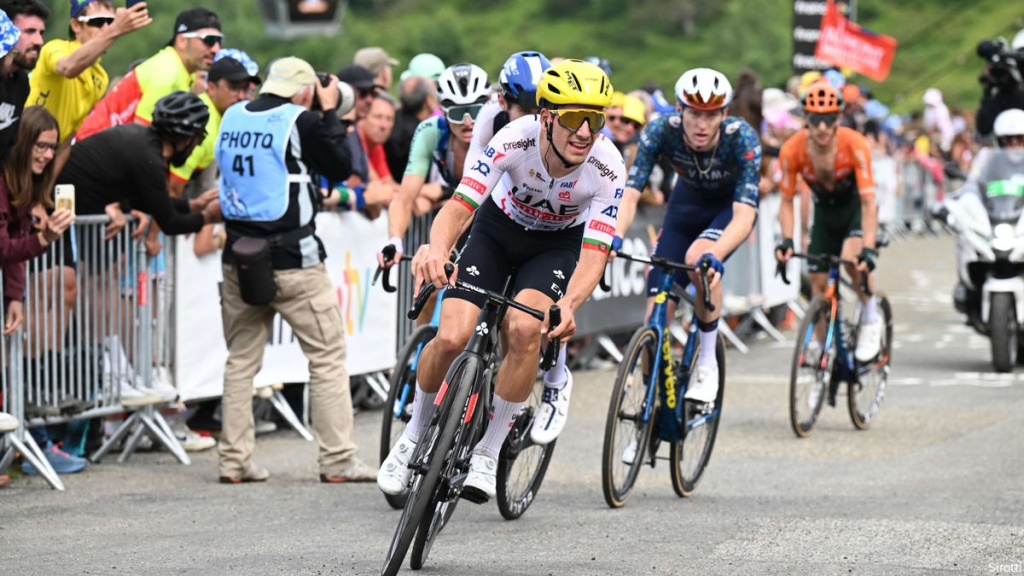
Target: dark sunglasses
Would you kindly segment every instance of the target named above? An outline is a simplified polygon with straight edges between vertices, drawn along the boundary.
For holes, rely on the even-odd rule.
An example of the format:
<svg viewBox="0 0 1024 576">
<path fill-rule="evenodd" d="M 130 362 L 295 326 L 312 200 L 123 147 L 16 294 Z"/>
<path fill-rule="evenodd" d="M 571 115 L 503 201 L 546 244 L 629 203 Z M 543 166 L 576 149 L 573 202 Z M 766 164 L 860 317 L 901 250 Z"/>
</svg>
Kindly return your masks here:
<svg viewBox="0 0 1024 576">
<path fill-rule="evenodd" d="M 607 122 L 612 123 L 621 121 L 627 124 L 631 125 L 638 130 L 642 128 L 642 126 L 639 122 L 620 116 L 605 115 Z"/>
<path fill-rule="evenodd" d="M 584 123 L 588 124 L 591 133 L 595 133 L 599 131 L 604 127 L 606 118 L 603 111 L 585 110 L 561 110 L 552 112 L 556 117 L 560 125 L 574 133 L 578 132 Z"/>
<path fill-rule="evenodd" d="M 839 118 L 839 113 L 829 113 L 825 114 L 809 113 L 807 116 L 808 125 L 816 127 L 823 123 L 829 127 L 835 125 Z"/>
<path fill-rule="evenodd" d="M 101 28 L 108 25 L 112 25 L 115 19 L 114 16 L 106 15 L 91 15 L 89 16 L 80 16 L 76 19 L 85 25 L 96 28 Z"/>
<path fill-rule="evenodd" d="M 376 97 L 377 93 L 378 93 L 376 88 L 357 88 L 356 90 L 359 98 Z"/>
<path fill-rule="evenodd" d="M 207 47 L 213 47 L 219 44 L 223 45 L 224 36 L 220 34 L 209 34 L 201 35 L 194 32 L 181 34 L 187 38 L 191 38 L 200 39 Z"/>
<path fill-rule="evenodd" d="M 474 121 L 475 121 L 484 104 L 473 104 L 471 105 L 455 106 L 443 108 L 446 117 L 449 123 L 456 124 L 460 124 L 464 123 L 466 114 Z"/>
</svg>

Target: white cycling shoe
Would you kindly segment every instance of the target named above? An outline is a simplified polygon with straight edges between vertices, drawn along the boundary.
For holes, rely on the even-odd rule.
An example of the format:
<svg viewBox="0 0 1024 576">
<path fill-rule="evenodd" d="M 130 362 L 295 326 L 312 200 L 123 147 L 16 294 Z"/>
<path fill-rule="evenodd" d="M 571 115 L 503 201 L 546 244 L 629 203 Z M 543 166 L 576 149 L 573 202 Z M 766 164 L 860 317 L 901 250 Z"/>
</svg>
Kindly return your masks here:
<svg viewBox="0 0 1024 576">
<path fill-rule="evenodd" d="M 859 328 L 855 356 L 856 360 L 862 363 L 866 363 L 871 361 L 879 355 L 883 328 L 881 320 L 877 319 L 876 321 L 869 324 L 862 323 Z"/>
<path fill-rule="evenodd" d="M 685 394 L 684 398 L 691 401 L 705 403 L 713 402 L 717 397 L 718 391 L 719 372 L 717 363 L 710 365 L 699 365 L 695 366 L 696 374 L 692 383 L 688 388 Z"/>
<path fill-rule="evenodd" d="M 398 441 L 392 448 L 379 470 L 377 478 L 377 484 L 381 491 L 390 495 L 400 495 L 407 490 L 412 471 L 408 466 L 417 444 L 403 432 Z"/>
<path fill-rule="evenodd" d="M 631 466 L 634 462 L 637 454 L 638 448 L 638 441 L 635 437 L 627 446 L 623 453 L 622 458 L 622 462 L 627 465 Z"/>
<path fill-rule="evenodd" d="M 497 463 L 496 459 L 487 454 L 480 452 L 475 452 L 471 455 L 469 471 L 460 497 L 476 504 L 483 504 L 496 495 L 496 471 Z"/>
<path fill-rule="evenodd" d="M 545 383 L 542 401 L 537 411 L 531 431 L 531 440 L 538 445 L 547 445 L 558 437 L 564 428 L 567 421 L 573 380 L 571 372 L 566 368 L 566 381 L 561 390 L 549 386 Z"/>
</svg>

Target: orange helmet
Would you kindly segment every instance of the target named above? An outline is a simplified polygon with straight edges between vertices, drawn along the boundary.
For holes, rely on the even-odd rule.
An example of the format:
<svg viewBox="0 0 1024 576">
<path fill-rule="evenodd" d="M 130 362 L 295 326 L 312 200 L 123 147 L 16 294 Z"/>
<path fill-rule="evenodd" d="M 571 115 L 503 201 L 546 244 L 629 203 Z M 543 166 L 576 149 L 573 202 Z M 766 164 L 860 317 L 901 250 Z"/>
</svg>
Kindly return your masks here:
<svg viewBox="0 0 1024 576">
<path fill-rule="evenodd" d="M 844 105 L 842 94 L 829 84 L 825 83 L 818 83 L 809 87 L 804 94 L 803 99 L 804 112 L 818 114 L 837 113 L 841 111 Z"/>
</svg>

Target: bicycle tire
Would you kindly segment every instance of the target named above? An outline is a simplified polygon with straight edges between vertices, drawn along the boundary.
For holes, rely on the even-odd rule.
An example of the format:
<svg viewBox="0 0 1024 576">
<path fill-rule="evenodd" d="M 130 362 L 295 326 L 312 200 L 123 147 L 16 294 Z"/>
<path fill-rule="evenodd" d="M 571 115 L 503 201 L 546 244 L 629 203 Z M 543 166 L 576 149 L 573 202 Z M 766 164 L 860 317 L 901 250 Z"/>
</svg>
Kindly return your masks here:
<svg viewBox="0 0 1024 576">
<path fill-rule="evenodd" d="M 701 479 L 710 460 L 721 419 L 724 399 L 726 368 L 724 344 L 723 338 L 720 334 L 716 341 L 716 359 L 719 369 L 718 392 L 714 403 L 713 416 L 706 419 L 703 426 L 686 431 L 684 427 L 682 439 L 671 444 L 670 456 L 672 485 L 677 495 L 681 497 L 688 497 L 692 495 Z M 690 415 L 695 414 L 696 404 L 692 402 L 686 402 L 684 406 L 684 426 L 693 419 Z M 690 468 L 688 455 L 695 450 L 699 453 L 697 459 L 689 474 L 684 469 Z M 699 342 L 694 357 L 699 353 Z"/>
<path fill-rule="evenodd" d="M 825 356 L 825 368 L 821 368 L 820 360 L 811 365 L 807 363 L 805 356 L 805 342 L 807 338 L 808 330 L 812 329 L 816 319 L 821 315 L 826 323 L 831 312 L 831 302 L 822 295 L 817 295 L 812 300 L 798 329 L 791 369 L 790 388 L 790 424 L 797 437 L 804 438 L 809 436 L 820 414 L 831 381 L 833 356 L 832 349 L 821 351 Z M 800 382 L 800 369 L 808 369 L 812 374 L 814 382 L 811 386 L 820 388 L 816 402 L 811 403 L 810 392 L 813 388 L 809 388 L 807 394 L 802 393 Z M 805 404 L 811 410 L 806 418 L 801 418 L 802 408 Z M 833 340 L 840 334 L 832 334 Z"/>
<path fill-rule="evenodd" d="M 411 361 L 416 357 L 421 345 L 429 341 L 436 335 L 437 327 L 425 324 L 415 330 L 398 355 L 396 364 L 389 380 L 389 394 L 384 406 L 391 407 L 383 411 L 380 441 L 380 462 L 384 462 L 393 446 L 409 421 L 410 410 L 415 393 L 416 373 L 412 368 Z M 408 493 L 399 495 L 384 495 L 389 505 L 396 510 L 404 508 Z M 395 404 L 401 401 L 401 393 L 407 386 L 409 390 L 403 415 L 395 417 Z M 395 425 L 401 423 L 400 427 Z"/>
<path fill-rule="evenodd" d="M 648 450 L 657 410 L 651 410 L 651 417 L 638 428 L 634 426 L 633 430 L 626 430 L 627 438 L 633 436 L 638 445 L 632 464 L 623 462 L 622 455 L 627 444 L 620 449 L 616 449 L 616 435 L 621 420 L 628 421 L 642 411 L 647 396 L 642 355 L 646 352 L 649 371 L 658 353 L 657 347 L 658 335 L 654 328 L 644 327 L 635 332 L 628 345 L 622 362 L 619 367 L 608 410 L 602 454 L 602 490 L 607 504 L 612 508 L 622 507 L 627 501 L 640 468 L 648 458 Z M 624 397 L 633 383 L 633 372 L 639 362 L 641 384 L 632 388 L 643 393 L 638 404 L 632 407 L 634 414 L 621 419 Z M 619 486 L 615 478 L 616 467 L 621 464 L 625 464 L 629 467 Z M 657 396 L 654 401 L 657 406 Z"/>
<path fill-rule="evenodd" d="M 893 336 L 893 321 L 890 303 L 884 295 L 878 295 L 878 302 L 879 310 L 885 325 L 884 339 L 878 360 L 857 379 L 862 380 L 866 377 L 877 378 L 877 383 L 873 383 L 870 387 L 864 385 L 864 381 L 848 384 L 848 410 L 854 426 L 859 430 L 867 430 L 877 415 L 884 397 L 891 363 Z M 862 372 L 858 362 L 858 373 Z"/>
<path fill-rule="evenodd" d="M 453 384 L 460 392 L 458 404 L 453 404 L 453 409 L 458 409 L 449 416 L 459 415 L 445 456 L 442 460 L 442 467 L 431 498 L 431 502 L 420 519 L 420 526 L 414 538 L 410 566 L 414 571 L 422 568 L 437 537 L 452 515 L 460 499 L 458 494 L 453 494 L 451 482 L 452 478 L 468 471 L 469 459 L 469 452 L 476 442 L 481 425 L 482 405 L 478 403 L 469 426 L 464 421 L 472 393 L 478 391 L 483 386 L 477 386 L 477 378 L 482 377 L 485 371 L 477 369 L 474 357 L 469 357 L 453 365 L 453 369 L 446 376 L 445 381 Z M 448 496 L 441 511 L 438 510 L 443 496 Z"/>
<path fill-rule="evenodd" d="M 423 437 L 429 443 L 423 448 L 429 456 L 426 472 L 421 474 L 414 471 L 413 486 L 408 493 L 408 499 L 405 506 L 382 569 L 382 576 L 393 576 L 398 573 L 414 537 L 420 526 L 423 515 L 434 502 L 435 491 L 445 457 L 437 457 L 438 454 L 448 455 L 455 433 L 461 419 L 451 417 L 452 406 L 464 406 L 469 392 L 467 387 L 450 388 L 436 414 L 432 417 Z"/>
<path fill-rule="evenodd" d="M 499 511 L 505 520 L 514 520 L 522 516 L 536 497 L 554 452 L 557 439 L 546 445 L 535 444 L 530 437 L 536 411 L 539 406 L 544 385 L 542 378 L 538 378 L 533 391 L 516 420 L 502 448 L 498 461 L 496 495 Z M 510 482 L 515 471 L 517 478 L 527 477 L 528 482 Z"/>
</svg>

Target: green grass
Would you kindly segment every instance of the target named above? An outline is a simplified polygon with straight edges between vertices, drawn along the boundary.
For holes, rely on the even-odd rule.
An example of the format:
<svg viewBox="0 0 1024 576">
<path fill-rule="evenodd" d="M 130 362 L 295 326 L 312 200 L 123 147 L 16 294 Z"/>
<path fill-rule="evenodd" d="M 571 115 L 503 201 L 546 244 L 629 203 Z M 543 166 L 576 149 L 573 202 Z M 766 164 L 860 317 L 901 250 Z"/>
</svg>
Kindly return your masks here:
<svg viewBox="0 0 1024 576">
<path fill-rule="evenodd" d="M 610 59 L 614 70 L 613 85 L 624 91 L 654 80 L 669 90 L 683 70 L 696 66 L 716 67 L 733 77 L 745 66 L 757 70 L 765 86 L 782 86 L 790 74 L 792 1 L 788 0 L 722 0 L 704 5 L 718 12 L 698 17 L 692 38 L 670 28 L 671 12 L 696 0 L 518 0 L 514 2 L 491 0 L 354 0 L 345 17 L 343 34 L 332 38 L 307 38 L 286 42 L 265 38 L 255 0 L 211 0 L 203 4 L 220 13 L 229 46 L 242 48 L 264 65 L 271 57 L 292 54 L 304 57 L 320 69 L 333 71 L 350 62 L 353 52 L 364 45 L 381 45 L 405 64 L 417 52 L 435 52 L 447 62 L 472 61 L 495 75 L 506 57 L 516 50 L 538 50 L 550 56 L 582 57 L 596 54 Z M 1010 36 L 1024 25 L 1024 4 L 1004 0 L 859 0 L 858 21 L 869 29 L 896 37 L 900 44 L 889 80 L 880 84 L 859 78 L 900 112 L 920 107 L 920 95 L 933 84 L 943 90 L 950 104 L 974 108 L 981 92 L 976 79 L 983 63 L 973 52 L 978 41 L 1001 34 Z M 184 5 L 171 0 L 150 0 L 156 23 L 145 30 L 120 40 L 103 60 L 111 76 L 120 74 L 131 60 L 154 53 L 169 38 L 174 16 Z M 56 10 L 50 25 L 53 37 L 66 34 L 67 1 L 47 1 Z"/>
</svg>

